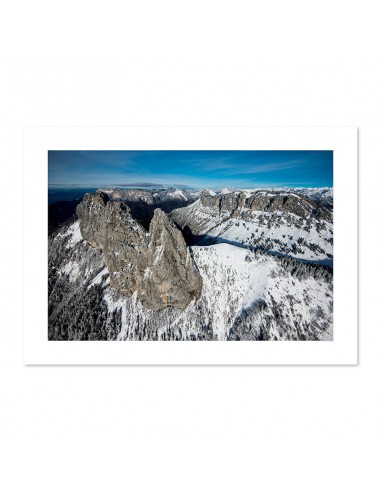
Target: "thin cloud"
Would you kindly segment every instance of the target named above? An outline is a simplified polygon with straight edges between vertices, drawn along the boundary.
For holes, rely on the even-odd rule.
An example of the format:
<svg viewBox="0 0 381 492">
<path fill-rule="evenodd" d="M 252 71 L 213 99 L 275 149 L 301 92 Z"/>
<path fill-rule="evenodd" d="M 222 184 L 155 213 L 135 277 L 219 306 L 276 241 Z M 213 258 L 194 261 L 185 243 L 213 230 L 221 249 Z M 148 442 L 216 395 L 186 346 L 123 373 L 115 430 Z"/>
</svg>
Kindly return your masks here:
<svg viewBox="0 0 381 492">
<path fill-rule="evenodd" d="M 237 188 L 263 186 L 295 186 L 297 182 L 304 186 L 332 186 L 333 170 L 333 151 L 49 151 L 49 183 L 98 185 L 99 183 L 122 184 L 141 182 L 152 182 L 159 186 L 164 183 L 174 186 L 178 183 L 195 187 L 219 187 L 232 186 Z"/>
</svg>

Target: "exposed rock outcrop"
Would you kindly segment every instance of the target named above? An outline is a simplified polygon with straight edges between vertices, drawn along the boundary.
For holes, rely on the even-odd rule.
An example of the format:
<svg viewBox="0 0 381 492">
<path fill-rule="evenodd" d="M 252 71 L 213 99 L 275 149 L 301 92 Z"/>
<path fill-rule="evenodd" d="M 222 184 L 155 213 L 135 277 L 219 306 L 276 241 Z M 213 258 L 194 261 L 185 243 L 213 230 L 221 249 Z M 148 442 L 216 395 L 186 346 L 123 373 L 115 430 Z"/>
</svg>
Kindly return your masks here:
<svg viewBox="0 0 381 492">
<path fill-rule="evenodd" d="M 185 309 L 191 301 L 201 295 L 202 281 L 180 231 L 162 210 L 155 209 L 148 233 L 132 216 L 130 208 L 122 200 L 109 200 L 107 194 L 100 192 L 93 194 L 87 194 L 77 208 L 77 213 L 83 238 L 94 248 L 103 252 L 106 265 L 110 273 L 110 285 L 124 295 L 130 295 L 136 292 L 144 307 L 157 311 L 167 307 Z"/>
<path fill-rule="evenodd" d="M 86 194 L 81 202 L 77 207 L 77 215 L 80 220 L 80 226 L 82 235 L 89 243 L 92 247 L 102 252 L 104 242 L 105 230 L 105 224 L 106 206 L 108 202 L 108 195 L 102 192 L 98 192 L 94 194 Z"/>
<path fill-rule="evenodd" d="M 292 213 L 304 219 L 312 217 L 332 222 L 332 211 L 311 198 L 293 193 L 286 193 L 279 191 L 259 190 L 253 193 L 247 194 L 244 192 L 235 192 L 216 195 L 212 195 L 206 190 L 200 194 L 200 200 L 203 206 L 219 209 L 222 212 L 226 211 L 231 212 L 234 216 L 238 216 L 242 209 L 245 208 L 254 211 L 272 212 L 283 211 Z"/>
<path fill-rule="evenodd" d="M 240 191 L 218 194 L 205 189 L 196 202 L 184 208 L 174 210 L 168 215 L 182 230 L 189 244 L 198 245 L 208 245 L 223 241 L 253 249 L 258 249 L 309 261 L 316 261 L 331 266 L 333 258 L 333 210 L 329 208 L 319 201 L 293 191 L 269 190 Z"/>
<path fill-rule="evenodd" d="M 144 279 L 139 297 L 144 305 L 151 305 L 151 309 L 159 310 L 163 307 L 171 306 L 184 308 L 194 299 L 200 297 L 202 286 L 202 281 L 194 263 L 189 249 L 186 244 L 181 232 L 161 209 L 156 209 L 149 228 L 148 265 L 144 272 Z"/>
</svg>

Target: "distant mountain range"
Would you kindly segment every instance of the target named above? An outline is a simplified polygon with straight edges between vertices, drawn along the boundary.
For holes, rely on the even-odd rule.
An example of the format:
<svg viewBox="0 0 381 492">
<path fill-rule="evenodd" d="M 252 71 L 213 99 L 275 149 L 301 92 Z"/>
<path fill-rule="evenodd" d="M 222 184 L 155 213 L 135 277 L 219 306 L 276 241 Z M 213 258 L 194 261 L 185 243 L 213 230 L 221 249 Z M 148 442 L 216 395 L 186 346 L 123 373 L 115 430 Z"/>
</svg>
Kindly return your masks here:
<svg viewBox="0 0 381 492">
<path fill-rule="evenodd" d="M 120 199 L 129 205 L 135 218 L 144 222 L 147 227 L 153 215 L 155 208 L 160 207 L 163 211 L 168 212 L 176 208 L 188 205 L 197 199 L 200 191 L 190 190 L 183 190 L 170 187 L 166 188 L 155 188 L 151 190 L 131 188 L 111 188 L 106 187 L 97 189 L 106 193 L 112 200 Z M 76 188 L 70 189 L 54 191 L 50 191 L 49 218 L 49 234 L 61 226 L 68 220 L 76 216 L 76 208 L 86 193 L 91 193 L 97 191 L 94 189 L 87 189 Z M 59 199 L 53 201 L 54 195 Z"/>
</svg>

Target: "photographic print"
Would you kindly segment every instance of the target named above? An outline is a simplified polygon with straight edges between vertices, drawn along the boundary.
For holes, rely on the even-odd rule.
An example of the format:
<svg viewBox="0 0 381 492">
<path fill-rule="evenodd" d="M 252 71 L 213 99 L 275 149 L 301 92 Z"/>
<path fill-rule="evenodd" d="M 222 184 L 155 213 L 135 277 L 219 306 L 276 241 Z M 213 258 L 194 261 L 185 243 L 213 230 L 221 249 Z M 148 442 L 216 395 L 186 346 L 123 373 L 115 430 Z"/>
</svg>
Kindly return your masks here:
<svg viewBox="0 0 381 492">
<path fill-rule="evenodd" d="M 48 341 L 239 341 L 261 342 L 276 341 L 332 341 L 334 336 L 333 308 L 334 228 L 333 150 L 48 150 Z"/>
</svg>

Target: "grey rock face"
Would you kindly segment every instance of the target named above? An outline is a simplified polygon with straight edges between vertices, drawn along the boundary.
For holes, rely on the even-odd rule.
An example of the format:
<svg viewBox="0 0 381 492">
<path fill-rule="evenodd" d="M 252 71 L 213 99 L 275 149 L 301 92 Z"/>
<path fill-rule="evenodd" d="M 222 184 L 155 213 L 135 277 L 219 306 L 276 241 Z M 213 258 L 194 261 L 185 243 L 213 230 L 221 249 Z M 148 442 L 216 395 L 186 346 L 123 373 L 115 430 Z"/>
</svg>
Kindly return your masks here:
<svg viewBox="0 0 381 492">
<path fill-rule="evenodd" d="M 219 208 L 222 196 L 214 194 L 210 194 L 208 190 L 203 190 L 201 194 L 200 195 L 200 201 L 203 206 L 208 207 L 215 208 Z"/>
<path fill-rule="evenodd" d="M 95 194 L 86 194 L 81 202 L 77 207 L 77 216 L 79 217 L 81 225 L 81 232 L 82 234 L 93 248 L 102 251 L 104 240 L 105 227 L 104 218 L 106 211 L 106 205 L 108 201 L 108 197 L 106 193 L 98 192 Z"/>
<path fill-rule="evenodd" d="M 83 238 L 87 240 L 91 246 L 103 252 L 105 261 L 110 273 L 110 285 L 121 293 L 128 296 L 135 292 L 145 307 L 157 311 L 167 307 L 186 308 L 190 302 L 201 295 L 202 281 L 181 233 L 162 210 L 156 209 L 148 232 L 132 218 L 130 208 L 120 200 L 108 201 L 103 192 L 87 194 L 77 208 L 77 213 Z"/>
<path fill-rule="evenodd" d="M 189 250 L 186 245 L 182 234 L 165 213 L 161 209 L 156 209 L 149 228 L 148 265 L 144 272 L 144 280 L 139 297 L 144 305 L 150 304 L 155 311 L 168 306 L 184 309 L 192 300 L 200 297 L 202 288 L 202 280 L 196 268 Z"/>
<path fill-rule="evenodd" d="M 310 261 L 323 262 L 330 267 L 333 263 L 333 210 L 320 201 L 298 193 L 294 190 L 268 190 L 239 191 L 219 194 L 204 190 L 196 202 L 184 208 L 174 210 L 168 215 L 181 228 L 188 238 L 188 242 L 198 246 L 214 244 L 218 242 L 229 242 L 233 244 Z"/>
<path fill-rule="evenodd" d="M 292 213 L 304 219 L 311 217 L 326 220 L 332 223 L 332 212 L 323 205 L 309 197 L 290 193 L 279 192 L 263 190 L 259 190 L 247 197 L 244 192 L 223 194 L 213 196 L 204 190 L 200 196 L 200 200 L 203 206 L 218 209 L 222 212 L 226 211 L 231 212 L 234 216 L 239 214 L 242 208 L 249 209 L 253 211 L 260 211 L 269 212 L 284 211 Z"/>
<path fill-rule="evenodd" d="M 129 207 L 124 203 L 120 201 L 111 201 L 107 203 L 104 221 L 104 255 L 106 264 L 110 272 L 110 285 L 125 295 L 130 295 L 142 287 L 142 272 L 147 261 L 147 247 L 148 243 L 146 230 L 141 226 L 132 218 Z M 93 218 L 97 221 L 97 216 Z"/>
</svg>

